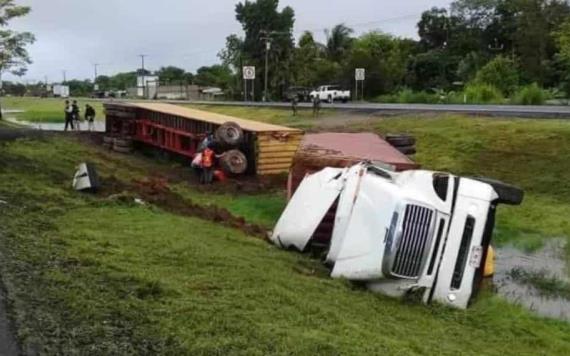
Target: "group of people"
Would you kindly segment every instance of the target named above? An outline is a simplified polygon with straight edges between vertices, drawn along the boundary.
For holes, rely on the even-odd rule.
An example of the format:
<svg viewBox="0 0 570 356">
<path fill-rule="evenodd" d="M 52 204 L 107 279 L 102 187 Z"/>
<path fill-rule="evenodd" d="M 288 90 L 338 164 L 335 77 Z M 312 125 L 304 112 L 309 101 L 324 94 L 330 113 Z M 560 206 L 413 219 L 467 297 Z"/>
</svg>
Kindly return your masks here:
<svg viewBox="0 0 570 356">
<path fill-rule="evenodd" d="M 67 100 L 65 102 L 65 124 L 64 131 L 68 131 L 69 128 L 75 131 L 81 131 L 81 122 L 84 120 L 81 118 L 81 114 L 79 106 L 76 100 L 71 101 Z M 90 105 L 86 104 L 85 108 L 84 119 L 88 124 L 88 131 L 94 131 L 94 124 L 96 113 L 95 109 Z"/>
<path fill-rule="evenodd" d="M 312 101 L 313 117 L 318 118 L 320 114 L 321 106 L 321 101 L 319 97 L 317 96 L 313 96 Z M 299 99 L 297 95 L 294 95 L 291 99 L 291 103 L 293 112 L 293 116 L 297 116 L 298 109 Z"/>
</svg>

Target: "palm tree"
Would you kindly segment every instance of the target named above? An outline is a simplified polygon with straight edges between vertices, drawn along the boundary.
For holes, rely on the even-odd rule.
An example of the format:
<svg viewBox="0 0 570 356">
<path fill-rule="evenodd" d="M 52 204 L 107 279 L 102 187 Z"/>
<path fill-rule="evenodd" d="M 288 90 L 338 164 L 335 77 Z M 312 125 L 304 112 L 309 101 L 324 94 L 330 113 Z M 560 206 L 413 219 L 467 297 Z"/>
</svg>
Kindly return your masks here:
<svg viewBox="0 0 570 356">
<path fill-rule="evenodd" d="M 350 28 L 343 24 L 337 24 L 331 31 L 327 30 L 325 31 L 327 38 L 327 54 L 330 59 L 336 62 L 340 62 L 344 54 L 349 50 L 353 43 L 353 39 L 351 36 L 354 31 Z"/>
</svg>

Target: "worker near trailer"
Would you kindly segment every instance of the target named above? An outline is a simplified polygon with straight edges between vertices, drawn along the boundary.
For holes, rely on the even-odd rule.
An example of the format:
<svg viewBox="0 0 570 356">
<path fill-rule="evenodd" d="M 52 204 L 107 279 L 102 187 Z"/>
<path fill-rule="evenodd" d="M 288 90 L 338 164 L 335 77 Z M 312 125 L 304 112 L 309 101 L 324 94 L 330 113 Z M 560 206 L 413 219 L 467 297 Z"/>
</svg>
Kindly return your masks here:
<svg viewBox="0 0 570 356">
<path fill-rule="evenodd" d="M 298 102 L 299 100 L 297 95 L 293 95 L 293 97 L 291 99 L 291 103 L 293 112 L 293 116 L 297 116 Z"/>
<path fill-rule="evenodd" d="M 214 162 L 216 155 L 212 148 L 212 144 L 209 144 L 202 153 L 201 166 L 202 170 L 201 174 L 201 178 L 200 180 L 202 184 L 212 184 L 213 180 L 214 166 Z"/>
<path fill-rule="evenodd" d="M 94 122 L 96 114 L 96 112 L 94 108 L 91 105 L 87 104 L 86 103 L 85 112 L 85 119 L 87 120 L 88 124 L 88 131 L 93 131 L 94 129 Z"/>
<path fill-rule="evenodd" d="M 65 116 L 65 124 L 64 131 L 67 131 L 69 126 L 72 130 L 74 130 L 73 117 L 73 110 L 72 106 L 69 101 L 70 100 L 66 100 L 65 103 L 65 110 L 64 108 Z"/>
<path fill-rule="evenodd" d="M 215 141 L 214 135 L 211 131 L 207 131 L 205 134 L 205 136 L 201 143 L 199 144 L 197 150 L 199 152 L 203 152 L 206 148 L 210 147 L 211 149 L 213 144 L 214 144 L 214 139 Z"/>
<path fill-rule="evenodd" d="M 76 100 L 73 100 L 72 109 L 72 119 L 73 121 L 76 126 L 76 130 L 79 131 L 80 131 L 80 122 L 79 124 L 80 116 L 80 111 L 79 106 Z"/>
</svg>

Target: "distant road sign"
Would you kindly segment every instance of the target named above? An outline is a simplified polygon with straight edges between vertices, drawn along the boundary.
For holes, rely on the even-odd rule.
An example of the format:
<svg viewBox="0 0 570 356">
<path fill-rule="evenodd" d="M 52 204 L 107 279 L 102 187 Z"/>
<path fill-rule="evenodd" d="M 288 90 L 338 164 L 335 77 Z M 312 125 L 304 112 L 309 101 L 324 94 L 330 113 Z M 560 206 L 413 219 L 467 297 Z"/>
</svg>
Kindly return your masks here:
<svg viewBox="0 0 570 356">
<path fill-rule="evenodd" d="M 365 69 L 363 68 L 357 68 L 355 71 L 355 77 L 356 81 L 364 81 L 365 79 Z"/>
<path fill-rule="evenodd" d="M 254 80 L 256 76 L 255 66 L 244 66 L 243 69 L 243 79 L 248 80 Z"/>
</svg>

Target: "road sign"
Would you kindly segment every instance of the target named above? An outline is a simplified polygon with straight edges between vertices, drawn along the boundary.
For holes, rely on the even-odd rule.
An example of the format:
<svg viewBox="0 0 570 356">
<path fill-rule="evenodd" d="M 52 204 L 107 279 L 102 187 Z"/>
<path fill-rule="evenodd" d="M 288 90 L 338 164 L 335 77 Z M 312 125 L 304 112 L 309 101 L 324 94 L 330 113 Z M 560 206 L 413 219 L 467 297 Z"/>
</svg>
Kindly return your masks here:
<svg viewBox="0 0 570 356">
<path fill-rule="evenodd" d="M 363 68 L 357 68 L 355 71 L 355 77 L 356 81 L 364 81 L 365 79 L 365 69 Z"/>
<path fill-rule="evenodd" d="M 255 66 L 244 66 L 243 69 L 243 79 L 246 80 L 254 80 L 256 76 Z"/>
</svg>

